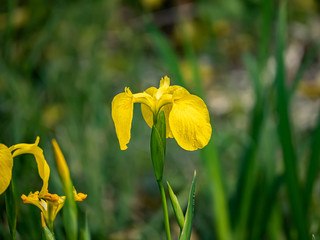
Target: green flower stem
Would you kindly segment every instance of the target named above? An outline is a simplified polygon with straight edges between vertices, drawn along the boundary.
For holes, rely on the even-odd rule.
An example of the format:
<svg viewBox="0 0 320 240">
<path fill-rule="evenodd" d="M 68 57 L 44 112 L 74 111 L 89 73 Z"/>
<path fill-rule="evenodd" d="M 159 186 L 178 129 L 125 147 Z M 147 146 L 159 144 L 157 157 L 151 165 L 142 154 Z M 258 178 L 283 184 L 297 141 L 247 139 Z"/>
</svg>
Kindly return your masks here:
<svg viewBox="0 0 320 240">
<path fill-rule="evenodd" d="M 49 223 L 48 221 L 48 228 L 53 235 L 54 233 L 53 222 L 51 222 Z"/>
<path fill-rule="evenodd" d="M 162 180 L 160 180 L 156 182 L 158 182 L 158 186 L 161 194 L 162 206 L 163 206 L 164 222 L 165 228 L 167 239 L 167 240 L 171 240 L 170 229 L 168 213 L 166 199 L 165 193 L 163 185 Z"/>
</svg>

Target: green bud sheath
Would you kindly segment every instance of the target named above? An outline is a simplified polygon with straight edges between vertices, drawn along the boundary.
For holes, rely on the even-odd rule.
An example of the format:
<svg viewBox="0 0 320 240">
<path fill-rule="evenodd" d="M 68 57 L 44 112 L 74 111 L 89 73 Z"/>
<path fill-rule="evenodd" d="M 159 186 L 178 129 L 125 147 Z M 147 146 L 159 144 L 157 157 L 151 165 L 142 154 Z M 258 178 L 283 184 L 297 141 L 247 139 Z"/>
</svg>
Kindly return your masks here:
<svg viewBox="0 0 320 240">
<path fill-rule="evenodd" d="M 154 170 L 157 181 L 163 180 L 162 179 L 163 171 L 165 154 L 166 148 L 166 125 L 165 116 L 162 110 L 156 117 L 152 129 L 150 145 L 151 151 L 151 156 Z"/>
<path fill-rule="evenodd" d="M 181 231 L 183 229 L 185 220 L 184 217 L 181 207 L 178 200 L 171 187 L 169 183 L 170 182 L 167 182 L 169 194 L 170 199 L 176 218 L 176 219 L 179 225 Z"/>
</svg>

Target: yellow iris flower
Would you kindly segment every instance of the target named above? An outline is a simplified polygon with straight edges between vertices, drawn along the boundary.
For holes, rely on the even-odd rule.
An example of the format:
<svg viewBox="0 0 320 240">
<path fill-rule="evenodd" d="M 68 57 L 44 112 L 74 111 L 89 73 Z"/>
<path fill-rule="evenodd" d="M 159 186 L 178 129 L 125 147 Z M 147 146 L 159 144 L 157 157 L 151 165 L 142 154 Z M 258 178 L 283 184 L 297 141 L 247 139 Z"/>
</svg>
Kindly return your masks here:
<svg viewBox="0 0 320 240">
<path fill-rule="evenodd" d="M 27 197 L 24 193 L 21 197 L 24 203 L 27 203 L 32 204 L 36 206 L 41 210 L 48 225 L 52 224 L 57 214 L 63 206 L 65 202 L 66 197 L 64 196 L 59 196 L 56 194 L 51 194 L 47 192 L 44 196 L 40 197 L 40 195 L 38 191 L 34 193 L 30 192 Z M 75 189 L 74 188 L 73 194 L 74 192 L 74 197 L 76 201 L 82 201 L 88 196 L 85 194 L 81 193 L 77 193 Z"/>
<path fill-rule="evenodd" d="M 192 151 L 206 146 L 211 136 L 212 131 L 208 109 L 202 99 L 195 95 L 190 94 L 185 88 L 176 85 L 170 86 L 170 79 L 166 76 L 161 79 L 159 88 L 151 87 L 142 93 L 132 94 L 129 88 L 125 88 L 125 92 L 119 94 L 115 96 L 112 102 L 112 116 L 114 123 L 121 150 L 126 150 L 131 137 L 131 124 L 133 116 L 133 107 L 134 103 L 141 103 L 141 109 L 143 117 L 149 126 L 152 127 L 155 119 L 161 110 L 164 112 L 166 120 L 166 137 L 175 138 L 177 142 L 183 149 Z"/>
<path fill-rule="evenodd" d="M 49 176 L 50 174 L 50 169 L 45 159 L 43 154 L 43 150 L 38 146 L 40 138 L 38 136 L 34 144 L 27 144 L 23 143 L 14 145 L 9 148 L 3 144 L 0 144 L 0 195 L 6 190 L 10 183 L 12 177 L 13 159 L 15 157 L 22 154 L 33 154 L 36 160 L 38 168 L 38 172 L 43 182 L 42 188 L 39 194 L 42 197 L 47 193 Z"/>
</svg>

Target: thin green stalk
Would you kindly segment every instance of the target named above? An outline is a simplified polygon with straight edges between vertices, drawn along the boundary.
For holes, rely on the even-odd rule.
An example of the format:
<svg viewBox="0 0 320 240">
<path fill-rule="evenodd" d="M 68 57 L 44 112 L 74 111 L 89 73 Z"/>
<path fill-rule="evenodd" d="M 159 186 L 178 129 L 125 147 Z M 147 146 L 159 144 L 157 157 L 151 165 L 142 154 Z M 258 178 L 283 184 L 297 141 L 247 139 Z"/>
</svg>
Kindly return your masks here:
<svg viewBox="0 0 320 240">
<path fill-rule="evenodd" d="M 53 235 L 54 233 L 53 222 L 49 222 L 51 223 L 48 223 L 48 228 Z"/>
<path fill-rule="evenodd" d="M 163 185 L 162 180 L 160 180 L 156 182 L 158 182 L 158 185 L 161 195 L 162 204 L 163 208 L 164 222 L 166 234 L 167 240 L 171 240 L 170 229 L 168 213 L 166 199 L 166 197 Z"/>
</svg>

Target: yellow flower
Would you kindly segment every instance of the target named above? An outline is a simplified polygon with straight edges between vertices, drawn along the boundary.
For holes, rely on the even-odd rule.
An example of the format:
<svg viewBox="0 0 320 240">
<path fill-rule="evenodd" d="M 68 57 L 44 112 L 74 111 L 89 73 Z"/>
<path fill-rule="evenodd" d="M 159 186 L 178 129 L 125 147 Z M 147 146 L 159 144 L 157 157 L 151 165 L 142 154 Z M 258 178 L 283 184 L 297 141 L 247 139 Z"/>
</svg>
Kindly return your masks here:
<svg viewBox="0 0 320 240">
<path fill-rule="evenodd" d="M 43 185 L 41 190 L 39 194 L 41 197 L 44 196 L 47 191 L 50 172 L 49 167 L 43 155 L 43 151 L 38 145 L 40 139 L 38 136 L 34 144 L 27 144 L 23 143 L 14 145 L 9 148 L 3 144 L 0 144 L 0 195 L 6 190 L 10 183 L 12 177 L 13 159 L 15 157 L 22 154 L 33 154 L 36 160 L 38 168 L 38 172 L 40 176 L 43 181 Z"/>
<path fill-rule="evenodd" d="M 56 194 L 52 194 L 47 192 L 44 196 L 40 197 L 38 190 L 34 193 L 30 192 L 27 197 L 24 193 L 21 197 L 24 203 L 27 203 L 32 204 L 38 207 L 42 212 L 46 221 L 49 226 L 53 224 L 54 221 L 57 214 L 63 206 L 65 202 L 66 198 L 65 196 L 59 196 Z M 86 194 L 80 193 L 78 194 L 74 188 L 74 197 L 76 201 L 83 201 L 87 196 Z"/>
<path fill-rule="evenodd" d="M 24 203 L 27 203 L 32 204 L 40 208 L 48 225 L 52 224 L 57 214 L 63 206 L 66 198 L 67 197 L 63 196 L 61 197 L 56 194 L 53 194 L 47 193 L 42 197 L 39 196 L 39 192 L 37 191 L 34 193 L 30 192 L 27 197 L 24 193 L 21 197 Z"/>
<path fill-rule="evenodd" d="M 192 151 L 206 146 L 211 136 L 212 130 L 208 110 L 202 99 L 197 96 L 190 94 L 185 88 L 176 85 L 170 86 L 170 79 L 166 76 L 161 79 L 159 89 L 151 87 L 142 93 L 132 94 L 129 88 L 125 88 L 125 92 L 119 94 L 115 96 L 112 102 L 112 116 L 114 123 L 121 150 L 126 150 L 131 137 L 131 125 L 133 114 L 133 107 L 134 103 L 141 103 L 141 109 L 144 119 L 151 128 L 159 112 L 163 109 L 166 120 L 166 137 L 175 138 L 177 142 L 183 149 Z"/>
</svg>

